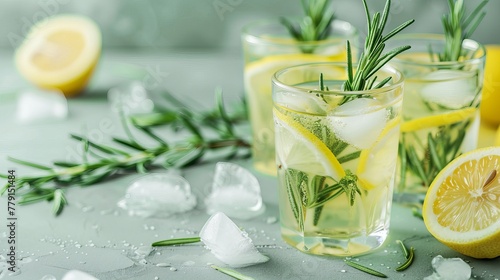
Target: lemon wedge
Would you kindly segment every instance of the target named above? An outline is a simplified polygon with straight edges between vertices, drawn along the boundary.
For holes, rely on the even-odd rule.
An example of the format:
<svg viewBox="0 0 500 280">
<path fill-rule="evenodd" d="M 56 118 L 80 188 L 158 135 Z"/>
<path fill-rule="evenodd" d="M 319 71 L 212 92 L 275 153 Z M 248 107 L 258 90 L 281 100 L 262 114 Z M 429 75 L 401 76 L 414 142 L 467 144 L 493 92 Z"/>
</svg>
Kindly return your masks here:
<svg viewBox="0 0 500 280">
<path fill-rule="evenodd" d="M 58 15 L 38 23 L 32 27 L 25 40 L 16 51 L 15 60 L 19 72 L 29 81 L 41 88 L 48 89 L 57 89 L 61 91 L 67 96 L 73 96 L 81 92 L 89 81 L 100 55 L 101 49 L 101 34 L 97 25 L 90 19 L 82 16 L 70 15 Z"/>
<path fill-rule="evenodd" d="M 437 176 L 429 188 L 425 198 L 422 213 L 426 227 L 433 236 L 447 246 L 465 255 L 476 258 L 494 258 L 500 256 L 500 147 L 489 147 L 475 150 L 460 156 L 448 164 Z"/>
<path fill-rule="evenodd" d="M 409 132 L 427 128 L 431 128 L 436 127 L 447 125 L 455 123 L 474 117 L 477 111 L 477 108 L 467 108 L 455 111 L 447 113 L 436 115 L 434 115 L 418 118 L 403 122 L 401 126 L 401 132 Z"/>
<path fill-rule="evenodd" d="M 286 169 L 290 168 L 311 174 L 323 176 L 328 176 L 338 181 L 346 175 L 344 170 L 335 156 L 321 140 L 292 118 L 282 113 L 275 108 L 273 110 L 276 127 L 276 151 L 279 168 Z"/>
<path fill-rule="evenodd" d="M 367 190 L 370 190 L 377 187 L 383 187 L 387 186 L 394 175 L 397 159 L 400 122 L 400 117 L 392 119 L 384 128 L 375 142 L 370 148 L 362 150 L 359 159 L 358 167 L 356 173 L 361 187 Z"/>
</svg>

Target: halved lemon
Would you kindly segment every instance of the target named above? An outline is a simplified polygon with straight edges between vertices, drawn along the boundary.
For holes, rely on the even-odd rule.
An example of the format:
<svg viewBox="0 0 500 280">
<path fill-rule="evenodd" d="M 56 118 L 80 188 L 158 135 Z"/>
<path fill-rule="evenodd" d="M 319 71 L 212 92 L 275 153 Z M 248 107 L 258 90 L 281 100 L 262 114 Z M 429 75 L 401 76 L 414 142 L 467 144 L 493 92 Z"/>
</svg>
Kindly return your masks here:
<svg viewBox="0 0 500 280">
<path fill-rule="evenodd" d="M 275 108 L 273 110 L 276 127 L 276 152 L 279 163 L 283 169 L 289 168 L 312 174 L 323 176 L 328 176 L 338 181 L 346 175 L 344 170 L 335 156 L 321 140 L 299 123 L 289 116 L 285 115 Z"/>
<path fill-rule="evenodd" d="M 356 173 L 361 187 L 367 190 L 382 186 L 387 186 L 394 174 L 397 161 L 398 146 L 400 123 L 400 117 L 391 120 L 385 127 L 374 144 L 370 148 L 362 150 L 359 159 L 358 167 Z"/>
<path fill-rule="evenodd" d="M 425 198 L 422 212 L 425 224 L 430 233 L 437 239 L 451 248 L 465 255 L 477 258 L 494 258 L 500 256 L 500 147 L 489 147 L 471 151 L 458 157 L 447 165 L 436 177 L 429 188 Z"/>
<path fill-rule="evenodd" d="M 101 34 L 97 25 L 90 19 L 86 17 L 73 15 L 58 15 L 38 23 L 32 27 L 25 40 L 17 50 L 15 57 L 16 65 L 21 74 L 28 80 L 40 88 L 49 89 L 57 89 L 61 91 L 67 96 L 72 96 L 81 92 L 89 81 L 100 55 L 101 49 Z"/>
<path fill-rule="evenodd" d="M 403 122 L 401 126 L 401 132 L 409 132 L 427 128 L 431 128 L 436 127 L 447 125 L 459 122 L 473 117 L 478 110 L 475 108 L 466 108 L 463 109 L 442 114 L 423 117 Z"/>
</svg>

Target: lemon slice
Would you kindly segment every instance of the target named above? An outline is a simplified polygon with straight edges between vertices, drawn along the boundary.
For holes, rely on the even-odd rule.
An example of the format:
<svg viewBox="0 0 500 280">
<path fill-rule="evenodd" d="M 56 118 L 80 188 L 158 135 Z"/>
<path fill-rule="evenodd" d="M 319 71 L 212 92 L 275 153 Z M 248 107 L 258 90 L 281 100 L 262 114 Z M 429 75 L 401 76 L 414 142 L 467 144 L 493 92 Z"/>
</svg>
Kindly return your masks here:
<svg viewBox="0 0 500 280">
<path fill-rule="evenodd" d="M 475 150 L 460 156 L 448 164 L 437 176 L 427 191 L 422 212 L 425 224 L 430 233 L 437 239 L 451 248 L 465 255 L 477 258 L 494 258 L 500 256 L 500 147 L 489 147 Z"/>
<path fill-rule="evenodd" d="M 60 15 L 45 20 L 33 26 L 25 40 L 17 50 L 15 58 L 17 67 L 21 74 L 28 80 L 41 88 L 61 90 L 67 96 L 77 95 L 85 87 L 90 78 L 99 58 L 101 49 L 101 34 L 97 25 L 86 17 L 71 15 Z"/>
<path fill-rule="evenodd" d="M 362 150 L 359 159 L 357 174 L 360 186 L 367 190 L 370 190 L 374 188 L 387 186 L 394 174 L 397 158 L 400 122 L 400 118 L 399 117 L 390 121 L 384 128 L 376 141 L 370 148 Z"/>
<path fill-rule="evenodd" d="M 409 132 L 427 128 L 431 128 L 436 127 L 447 125 L 459 122 L 473 117 L 478 109 L 474 108 L 465 108 L 465 109 L 454 111 L 448 113 L 442 114 L 423 117 L 403 122 L 401 126 L 401 132 Z"/>
<path fill-rule="evenodd" d="M 278 109 L 273 109 L 276 126 L 276 150 L 278 162 L 284 170 L 289 168 L 312 174 L 323 176 L 328 176 L 338 181 L 345 176 L 345 172 L 337 159 L 334 155 L 323 142 L 299 123 L 290 117 L 282 113 Z"/>
</svg>

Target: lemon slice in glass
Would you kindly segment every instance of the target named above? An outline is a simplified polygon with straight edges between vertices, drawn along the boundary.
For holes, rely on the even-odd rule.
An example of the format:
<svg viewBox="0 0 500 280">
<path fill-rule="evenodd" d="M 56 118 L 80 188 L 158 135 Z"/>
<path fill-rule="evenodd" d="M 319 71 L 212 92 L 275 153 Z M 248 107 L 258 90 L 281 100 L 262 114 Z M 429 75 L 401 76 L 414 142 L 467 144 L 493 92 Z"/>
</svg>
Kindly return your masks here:
<svg viewBox="0 0 500 280">
<path fill-rule="evenodd" d="M 341 165 L 335 156 L 321 140 L 292 118 L 282 113 L 278 109 L 273 109 L 276 126 L 276 150 L 279 169 L 285 169 L 289 168 L 301 171 L 306 173 L 323 176 L 328 176 L 338 181 L 345 176 L 345 172 Z"/>
<path fill-rule="evenodd" d="M 40 88 L 49 89 L 57 89 L 61 91 L 67 96 L 72 96 L 81 92 L 88 82 L 98 61 L 101 50 L 101 34 L 97 25 L 90 19 L 82 16 L 70 15 L 59 15 L 40 22 L 33 26 L 25 40 L 17 50 L 15 58 L 17 68 L 25 78 Z"/>
<path fill-rule="evenodd" d="M 490 147 L 475 150 L 460 156 L 448 164 L 437 176 L 429 188 L 425 198 L 422 212 L 425 224 L 430 233 L 437 239 L 451 248 L 465 255 L 477 258 L 494 258 L 500 256 L 500 147 Z"/>
<path fill-rule="evenodd" d="M 400 121 L 400 117 L 390 120 L 380 134 L 378 138 L 370 148 L 362 150 L 359 159 L 357 174 L 360 186 L 367 190 L 379 187 L 387 187 L 394 174 L 397 161 L 397 151 L 399 137 Z"/>
<path fill-rule="evenodd" d="M 427 128 L 431 128 L 436 127 L 447 125 L 455 123 L 471 118 L 476 115 L 477 109 L 475 108 L 467 108 L 442 114 L 423 117 L 403 122 L 401 126 L 401 132 L 409 132 Z"/>
</svg>

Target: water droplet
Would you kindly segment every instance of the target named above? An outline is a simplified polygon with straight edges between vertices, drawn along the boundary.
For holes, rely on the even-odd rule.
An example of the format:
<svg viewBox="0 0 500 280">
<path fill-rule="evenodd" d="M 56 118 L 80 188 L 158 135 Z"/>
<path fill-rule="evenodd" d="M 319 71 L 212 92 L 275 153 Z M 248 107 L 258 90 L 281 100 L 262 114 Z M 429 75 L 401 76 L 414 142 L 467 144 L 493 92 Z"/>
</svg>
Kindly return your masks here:
<svg viewBox="0 0 500 280">
<path fill-rule="evenodd" d="M 170 271 L 177 271 L 177 268 L 173 267 L 170 267 Z"/>
<path fill-rule="evenodd" d="M 159 280 L 159 278 L 160 277 L 156 276 L 155 275 L 154 280 Z"/>
<path fill-rule="evenodd" d="M 268 224 L 272 224 L 276 223 L 278 219 L 276 218 L 278 217 L 270 216 L 272 217 L 268 217 L 266 220 L 267 225 Z"/>
<path fill-rule="evenodd" d="M 192 266 L 196 263 L 195 262 L 190 260 L 185 262 L 181 265 L 186 266 Z"/>
<path fill-rule="evenodd" d="M 343 270 L 339 270 L 341 271 L 339 272 L 346 273 L 346 270 L 342 269 Z"/>
<path fill-rule="evenodd" d="M 158 267 L 169 267 L 172 265 L 168 263 L 159 263 L 155 265 Z"/>
<path fill-rule="evenodd" d="M 46 275 L 45 275 L 39 280 L 57 280 L 57 279 L 54 275 L 48 274 Z"/>
</svg>

